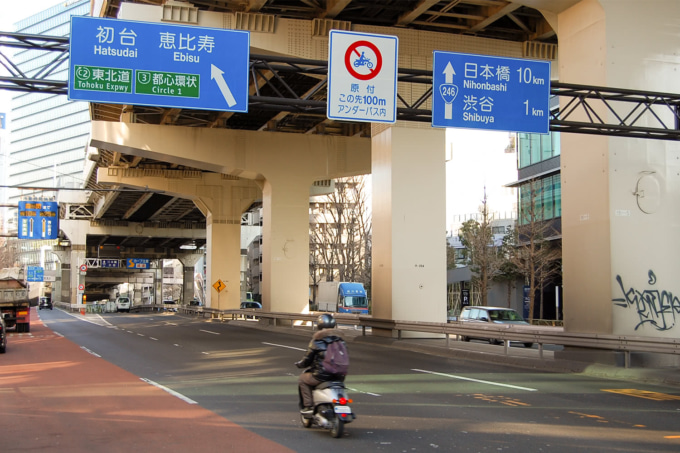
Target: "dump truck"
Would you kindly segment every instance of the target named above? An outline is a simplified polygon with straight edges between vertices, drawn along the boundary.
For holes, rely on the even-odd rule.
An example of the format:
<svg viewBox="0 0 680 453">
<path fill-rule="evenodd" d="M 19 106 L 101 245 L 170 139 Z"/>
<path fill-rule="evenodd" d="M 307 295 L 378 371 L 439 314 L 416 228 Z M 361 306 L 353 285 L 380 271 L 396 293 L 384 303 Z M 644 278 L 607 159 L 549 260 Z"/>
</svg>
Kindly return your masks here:
<svg viewBox="0 0 680 453">
<path fill-rule="evenodd" d="M 28 285 L 25 279 L 24 269 L 20 268 L 5 268 L 0 271 L 0 316 L 2 316 L 8 329 L 15 327 L 15 331 L 19 333 L 26 332 L 30 332 L 30 302 Z"/>
</svg>

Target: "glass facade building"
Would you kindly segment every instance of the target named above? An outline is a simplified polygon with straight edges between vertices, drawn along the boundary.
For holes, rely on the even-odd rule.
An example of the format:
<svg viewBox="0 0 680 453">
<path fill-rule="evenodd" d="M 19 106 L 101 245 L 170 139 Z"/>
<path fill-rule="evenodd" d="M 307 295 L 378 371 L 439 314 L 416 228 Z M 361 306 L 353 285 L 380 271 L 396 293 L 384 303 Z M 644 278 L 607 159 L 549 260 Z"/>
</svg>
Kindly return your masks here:
<svg viewBox="0 0 680 453">
<path fill-rule="evenodd" d="M 527 212 L 533 200 L 536 219 L 549 220 L 561 217 L 561 181 L 558 161 L 558 168 L 546 175 L 541 172 L 519 185 L 519 203 L 518 224 L 527 223 L 528 219 Z M 541 163 L 550 166 L 550 161 L 560 156 L 560 133 L 552 133 L 544 135 L 521 133 L 518 136 L 519 151 L 518 156 L 518 170 L 527 169 L 531 166 L 541 167 Z"/>
<path fill-rule="evenodd" d="M 33 195 L 28 191 L 14 188 L 18 186 L 57 187 L 81 187 L 83 183 L 83 171 L 90 128 L 89 103 L 68 101 L 65 95 L 20 92 L 16 92 L 11 99 L 9 146 L 7 158 L 7 184 L 11 187 L 7 194 L 10 203 L 17 202 L 22 196 Z M 15 23 L 15 32 L 36 35 L 69 36 L 71 15 L 90 15 L 90 0 L 67 1 Z M 64 60 L 47 75 L 43 75 L 44 68 L 52 64 L 56 53 L 23 49 L 13 54 L 12 61 L 28 78 L 42 78 L 53 80 L 68 80 L 68 59 Z"/>
</svg>

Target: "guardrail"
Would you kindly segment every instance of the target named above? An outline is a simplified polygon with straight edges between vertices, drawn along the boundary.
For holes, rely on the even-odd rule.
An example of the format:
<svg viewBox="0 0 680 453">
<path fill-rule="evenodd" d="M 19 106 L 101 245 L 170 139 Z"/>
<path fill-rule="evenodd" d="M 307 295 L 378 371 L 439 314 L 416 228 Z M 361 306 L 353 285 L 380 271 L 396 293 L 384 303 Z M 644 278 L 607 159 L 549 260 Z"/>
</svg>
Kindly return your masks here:
<svg viewBox="0 0 680 453">
<path fill-rule="evenodd" d="M 403 332 L 438 334 L 445 335 L 448 348 L 452 335 L 459 339 L 465 337 L 486 338 L 503 342 L 506 356 L 510 342 L 533 343 L 538 345 L 539 357 L 543 358 L 543 345 L 556 345 L 625 352 L 625 368 L 630 367 L 630 352 L 658 353 L 680 355 L 680 338 L 662 338 L 563 332 L 563 328 L 546 326 L 482 325 L 457 321 L 443 323 L 392 320 L 375 318 L 370 316 L 334 313 L 339 324 L 352 325 L 362 328 L 362 335 L 366 335 L 366 328 L 382 329 L 397 332 L 397 339 L 401 340 Z M 291 326 L 297 323 L 304 323 L 313 329 L 318 313 L 301 314 L 270 312 L 254 309 L 244 309 L 222 310 L 204 307 L 168 304 L 134 306 L 132 310 L 146 312 L 170 310 L 190 315 L 221 320 L 234 320 L 247 317 L 259 318 L 274 326 L 285 324 Z M 82 307 L 57 302 L 54 306 L 73 311 L 80 311 Z"/>
</svg>

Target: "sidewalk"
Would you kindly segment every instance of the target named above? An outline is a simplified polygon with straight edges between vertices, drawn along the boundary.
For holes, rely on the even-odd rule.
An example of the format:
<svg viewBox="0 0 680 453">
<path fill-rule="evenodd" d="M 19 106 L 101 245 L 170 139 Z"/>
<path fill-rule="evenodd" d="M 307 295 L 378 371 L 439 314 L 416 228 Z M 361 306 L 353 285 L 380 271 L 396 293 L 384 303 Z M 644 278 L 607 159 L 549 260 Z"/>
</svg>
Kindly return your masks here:
<svg viewBox="0 0 680 453">
<path fill-rule="evenodd" d="M 0 355 L 0 452 L 42 451 L 75 453 L 114 452 L 146 453 L 150 451 L 178 452 L 207 451 L 238 451 L 280 453 L 292 451 L 272 441 L 257 435 L 198 405 L 188 403 L 85 351 L 67 339 L 56 335 L 37 318 L 36 308 L 31 309 L 31 333 L 9 333 L 7 353 Z"/>
</svg>

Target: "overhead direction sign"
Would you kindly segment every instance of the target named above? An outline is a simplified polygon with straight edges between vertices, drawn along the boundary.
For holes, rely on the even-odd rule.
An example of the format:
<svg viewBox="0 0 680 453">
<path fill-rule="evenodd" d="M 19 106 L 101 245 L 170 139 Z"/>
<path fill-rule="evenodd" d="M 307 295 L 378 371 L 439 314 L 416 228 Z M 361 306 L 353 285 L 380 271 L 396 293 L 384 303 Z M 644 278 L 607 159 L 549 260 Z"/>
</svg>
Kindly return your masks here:
<svg viewBox="0 0 680 453">
<path fill-rule="evenodd" d="M 396 122 L 397 60 L 398 40 L 396 36 L 381 35 L 331 30 L 329 41 L 329 55 L 327 113 L 328 119 L 364 122 L 375 122 L 392 123 Z"/>
<path fill-rule="evenodd" d="M 126 267 L 130 269 L 149 269 L 150 267 L 150 259 L 142 258 L 127 258 L 126 261 Z"/>
<path fill-rule="evenodd" d="M 248 75 L 250 36 L 248 31 L 219 29 L 77 16 L 72 16 L 71 23 L 70 56 L 68 91 L 68 99 L 107 103 L 240 112 L 248 112 Z"/>
<path fill-rule="evenodd" d="M 44 282 L 44 268 L 39 266 L 27 266 L 27 282 Z"/>
<path fill-rule="evenodd" d="M 18 239 L 57 239 L 59 230 L 59 209 L 58 202 L 32 201 L 18 201 L 18 224 L 19 222 L 18 235 Z"/>
<path fill-rule="evenodd" d="M 547 134 L 549 129 L 550 62 L 531 60 L 435 51 L 433 61 L 433 84 L 432 125 L 436 127 L 453 127 L 522 132 Z"/>
</svg>

